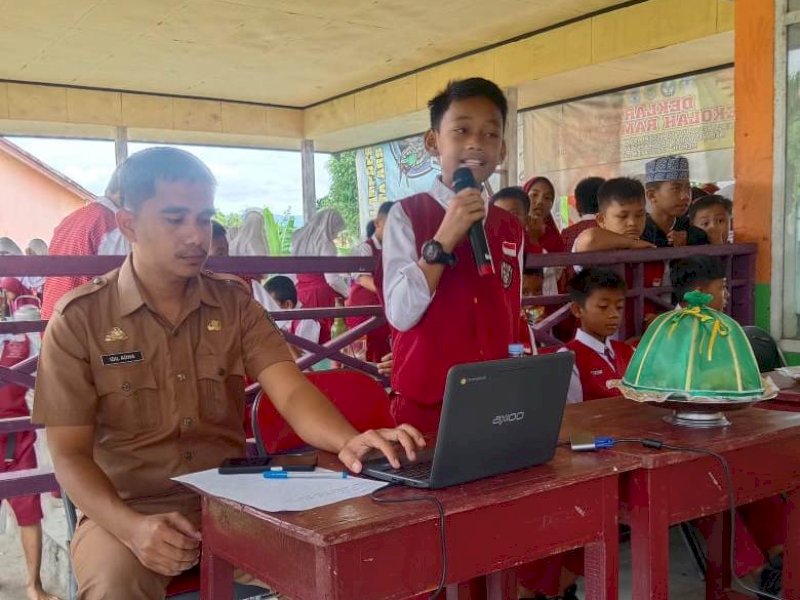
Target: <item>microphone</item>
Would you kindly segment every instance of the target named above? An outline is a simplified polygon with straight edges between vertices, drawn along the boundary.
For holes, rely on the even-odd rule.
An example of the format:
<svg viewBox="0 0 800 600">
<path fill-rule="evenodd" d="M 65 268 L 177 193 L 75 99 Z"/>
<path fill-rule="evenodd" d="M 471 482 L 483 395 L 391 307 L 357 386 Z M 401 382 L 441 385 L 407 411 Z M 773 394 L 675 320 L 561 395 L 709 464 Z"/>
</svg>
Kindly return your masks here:
<svg viewBox="0 0 800 600">
<path fill-rule="evenodd" d="M 494 270 L 492 258 L 482 221 L 480 220 L 472 224 L 468 233 L 469 238 L 479 275 L 484 276 L 494 274 Z M 480 189 L 469 167 L 460 167 L 454 172 L 453 181 L 453 188 L 456 193 L 468 188 Z"/>
</svg>

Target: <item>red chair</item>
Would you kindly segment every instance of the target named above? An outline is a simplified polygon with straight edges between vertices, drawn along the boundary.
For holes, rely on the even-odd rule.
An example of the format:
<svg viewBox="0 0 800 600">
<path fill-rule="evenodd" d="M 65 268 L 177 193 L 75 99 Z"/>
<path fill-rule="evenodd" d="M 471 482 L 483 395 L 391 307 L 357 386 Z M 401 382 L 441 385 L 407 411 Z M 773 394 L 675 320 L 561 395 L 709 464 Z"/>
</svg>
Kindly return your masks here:
<svg viewBox="0 0 800 600">
<path fill-rule="evenodd" d="M 357 371 L 338 369 L 329 371 L 311 372 L 304 374 L 337 408 L 357 431 L 394 427 L 395 423 L 389 410 L 389 398 L 384 388 L 372 377 Z M 262 391 L 257 395 L 252 412 L 252 422 L 259 454 L 273 454 L 303 447 L 305 444 L 277 411 L 270 400 Z"/>
</svg>

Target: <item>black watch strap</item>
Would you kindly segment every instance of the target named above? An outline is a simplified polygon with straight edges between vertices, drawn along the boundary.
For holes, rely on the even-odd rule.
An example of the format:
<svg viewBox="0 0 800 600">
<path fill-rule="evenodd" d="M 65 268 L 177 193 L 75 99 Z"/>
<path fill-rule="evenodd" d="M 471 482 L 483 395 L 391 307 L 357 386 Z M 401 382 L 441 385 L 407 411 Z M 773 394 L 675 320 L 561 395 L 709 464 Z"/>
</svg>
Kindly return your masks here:
<svg viewBox="0 0 800 600">
<path fill-rule="evenodd" d="M 422 257 L 425 262 L 429 264 L 442 264 L 448 266 L 452 266 L 456 264 L 457 260 L 455 254 L 445 252 L 440 242 L 432 239 L 424 243 L 422 247 Z"/>
</svg>

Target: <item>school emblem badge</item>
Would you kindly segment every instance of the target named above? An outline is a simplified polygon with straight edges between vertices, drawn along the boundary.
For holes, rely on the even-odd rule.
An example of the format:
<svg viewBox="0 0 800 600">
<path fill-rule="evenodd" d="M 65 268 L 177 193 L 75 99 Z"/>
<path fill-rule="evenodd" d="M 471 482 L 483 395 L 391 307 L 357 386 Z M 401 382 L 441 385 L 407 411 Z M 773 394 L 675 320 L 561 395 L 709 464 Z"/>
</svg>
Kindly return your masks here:
<svg viewBox="0 0 800 600">
<path fill-rule="evenodd" d="M 508 289 L 511 285 L 513 278 L 513 269 L 511 265 L 507 261 L 503 261 L 501 267 L 501 280 L 504 288 Z"/>
<path fill-rule="evenodd" d="M 210 331 L 221 331 L 222 329 L 222 325 L 221 321 L 214 319 L 207 321 L 207 330 Z"/>
</svg>

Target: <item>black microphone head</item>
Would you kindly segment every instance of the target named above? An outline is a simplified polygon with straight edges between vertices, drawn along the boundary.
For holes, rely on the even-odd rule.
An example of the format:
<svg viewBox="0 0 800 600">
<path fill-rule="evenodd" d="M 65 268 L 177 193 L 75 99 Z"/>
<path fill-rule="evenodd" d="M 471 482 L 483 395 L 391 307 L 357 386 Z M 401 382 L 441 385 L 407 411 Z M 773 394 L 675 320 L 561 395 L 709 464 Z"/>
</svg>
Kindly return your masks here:
<svg viewBox="0 0 800 600">
<path fill-rule="evenodd" d="M 453 173 L 453 188 L 456 193 L 468 188 L 480 189 L 470 168 L 468 167 L 460 167 Z"/>
</svg>

